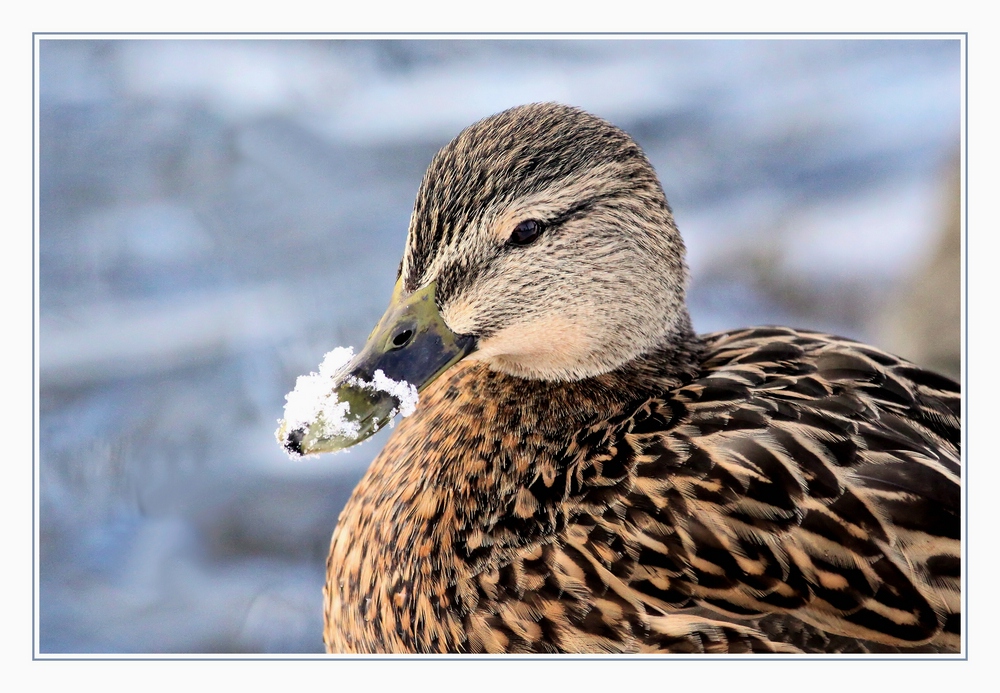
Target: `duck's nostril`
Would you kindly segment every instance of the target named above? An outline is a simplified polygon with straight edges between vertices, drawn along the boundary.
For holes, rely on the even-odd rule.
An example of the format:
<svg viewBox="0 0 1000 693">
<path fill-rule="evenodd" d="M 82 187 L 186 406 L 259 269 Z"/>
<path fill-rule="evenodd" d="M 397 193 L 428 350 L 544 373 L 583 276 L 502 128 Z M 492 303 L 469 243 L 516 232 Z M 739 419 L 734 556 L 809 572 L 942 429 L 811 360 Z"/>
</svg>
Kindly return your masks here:
<svg viewBox="0 0 1000 693">
<path fill-rule="evenodd" d="M 408 329 L 400 332 L 393 337 L 392 343 L 395 348 L 400 348 L 409 343 L 413 335 L 413 331 Z"/>
</svg>

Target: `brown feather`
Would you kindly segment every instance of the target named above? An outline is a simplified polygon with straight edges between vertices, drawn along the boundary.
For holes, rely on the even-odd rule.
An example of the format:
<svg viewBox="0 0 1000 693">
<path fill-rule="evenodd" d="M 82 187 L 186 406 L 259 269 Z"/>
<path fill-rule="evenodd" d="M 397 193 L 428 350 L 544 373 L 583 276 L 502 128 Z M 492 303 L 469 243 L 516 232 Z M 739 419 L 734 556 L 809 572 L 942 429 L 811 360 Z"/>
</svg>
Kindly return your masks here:
<svg viewBox="0 0 1000 693">
<path fill-rule="evenodd" d="M 523 381 L 476 364 L 460 366 L 429 388 L 415 415 L 404 420 L 345 508 L 333 540 L 329 565 L 326 641 L 332 651 L 582 652 L 907 651 L 950 651 L 958 647 L 959 563 L 958 449 L 925 423 L 940 418 L 958 426 L 958 389 L 927 388 L 900 374 L 914 366 L 879 352 L 875 363 L 848 340 L 802 331 L 769 328 L 704 336 L 696 370 L 672 379 L 680 354 L 659 354 L 621 371 L 589 380 L 524 388 Z M 890 378 L 910 395 L 908 404 L 883 400 L 867 385 Z M 820 379 L 825 364 L 856 361 L 857 378 Z M 812 377 L 824 386 L 826 397 L 803 399 L 797 384 Z M 886 432 L 885 418 L 899 419 L 907 435 Z M 794 362 L 771 358 L 780 353 L 795 353 Z"/>
</svg>

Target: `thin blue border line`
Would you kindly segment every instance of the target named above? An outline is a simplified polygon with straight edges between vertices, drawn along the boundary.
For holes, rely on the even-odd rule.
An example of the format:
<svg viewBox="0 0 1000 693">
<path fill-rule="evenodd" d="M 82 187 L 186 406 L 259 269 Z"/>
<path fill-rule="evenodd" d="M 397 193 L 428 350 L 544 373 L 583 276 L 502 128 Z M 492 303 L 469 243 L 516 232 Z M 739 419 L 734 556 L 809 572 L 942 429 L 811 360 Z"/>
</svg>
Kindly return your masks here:
<svg viewBox="0 0 1000 693">
<path fill-rule="evenodd" d="M 619 36 L 627 37 L 646 36 L 655 37 L 692 36 L 911 36 L 915 37 L 940 36 L 968 37 L 968 32 L 931 31 L 925 32 L 878 32 L 874 31 L 856 32 L 713 32 L 706 31 L 698 32 L 544 32 L 537 31 L 519 32 L 450 32 L 446 31 L 402 32 L 270 32 L 162 32 L 144 31 L 128 32 L 124 31 L 102 32 L 91 31 L 85 32 L 67 32 L 63 31 L 47 32 L 32 32 L 32 36 L 221 36 L 368 36 L 374 38 L 384 36 L 475 36 L 479 37 L 500 36 Z"/>
<path fill-rule="evenodd" d="M 35 321 L 36 289 L 36 252 L 35 237 L 37 225 L 36 212 L 36 202 L 38 198 L 38 192 L 36 188 L 36 153 L 38 148 L 37 131 L 38 114 L 36 110 L 36 80 L 38 76 L 36 57 L 38 43 L 33 36 L 32 45 L 32 85 L 31 89 L 32 107 L 32 148 L 31 155 L 32 189 L 31 210 L 32 226 L 31 255 L 32 297 L 31 313 L 32 335 L 32 391 L 31 395 L 32 409 L 32 519 L 32 617 L 31 640 L 32 657 L 35 658 L 35 644 L 38 640 L 36 630 L 36 613 L 38 613 L 38 596 L 36 592 L 36 550 L 36 537 L 38 537 L 36 522 L 37 509 L 36 505 L 37 491 L 35 480 L 37 471 L 36 444 L 37 436 L 35 414 L 37 409 L 36 396 L 37 375 L 36 366 L 37 345 L 35 341 L 36 327 Z"/>
<path fill-rule="evenodd" d="M 135 661 L 225 661 L 230 662 L 249 661 L 310 661 L 325 662 L 348 661 L 414 661 L 418 662 L 457 661 L 599 661 L 613 662 L 650 661 L 758 662 L 785 661 L 848 661 L 863 662 L 942 661 L 965 662 L 968 657 L 955 657 L 943 653 L 939 657 L 902 654 L 893 655 L 841 655 L 836 653 L 771 655 L 760 653 L 751 656 L 714 654 L 693 655 L 679 655 L 666 653 L 658 655 L 609 654 L 603 655 L 551 654 L 524 655 L 433 654 L 378 654 L 366 655 L 310 654 L 281 656 L 271 655 L 238 657 L 221 655 L 199 656 L 154 656 L 150 655 L 122 656 L 64 656 L 36 657 L 34 661 L 110 661 L 114 662 Z"/>
<path fill-rule="evenodd" d="M 965 73 L 965 136 L 964 147 L 965 161 L 963 169 L 964 195 L 963 205 L 965 213 L 965 280 L 964 284 L 965 302 L 964 316 L 965 320 L 964 336 L 965 342 L 963 369 L 965 378 L 962 389 L 962 396 L 965 403 L 965 415 L 962 419 L 962 426 L 965 436 L 961 451 L 965 456 L 961 470 L 965 491 L 965 531 L 962 538 L 966 559 L 962 566 L 963 586 L 963 611 L 961 616 L 965 635 L 964 640 L 966 660 L 968 659 L 970 646 L 969 639 L 969 618 L 970 612 L 968 604 L 969 594 L 968 586 L 969 574 L 969 519 L 970 513 L 968 447 L 970 433 L 967 422 L 969 407 L 968 389 L 970 384 L 969 371 L 969 266 L 968 262 L 969 252 L 968 176 L 969 156 L 969 111 L 968 106 L 969 86 L 968 35 L 966 32 L 964 43 Z"/>
<path fill-rule="evenodd" d="M 528 656 L 506 655 L 483 656 L 454 654 L 444 655 L 374 655 L 354 656 L 311 654 L 251 657 L 220 656 L 216 657 L 138 655 L 134 656 L 43 656 L 34 651 L 36 625 L 34 616 L 37 597 L 35 587 L 35 511 L 36 507 L 35 468 L 37 461 L 35 450 L 35 310 L 35 204 L 37 193 L 35 179 L 35 156 L 37 145 L 37 115 L 35 105 L 35 81 L 36 75 L 35 44 L 45 36 L 404 36 L 613 36 L 924 36 L 952 36 L 963 40 L 965 64 L 965 163 L 964 167 L 965 197 L 962 202 L 966 218 L 965 239 L 965 343 L 963 368 L 965 379 L 962 395 L 968 412 L 968 259 L 969 252 L 968 215 L 968 109 L 969 79 L 968 44 L 969 36 L 967 32 L 613 32 L 384 32 L 380 33 L 366 32 L 32 32 L 32 347 L 32 533 L 32 661 L 321 661 L 325 662 L 348 661 L 618 661 L 828 661 L 969 661 L 968 598 L 968 539 L 969 517 L 967 446 L 969 435 L 966 416 L 962 421 L 965 439 L 962 452 L 966 455 L 962 476 L 966 493 L 965 534 L 966 559 L 963 566 L 963 587 L 964 607 L 962 616 L 965 633 L 963 657 L 939 656 L 911 656 L 904 653 L 892 656 L 845 656 L 834 654 L 808 654 L 789 656 L 730 656 L 624 655 L 589 656 L 573 654 Z"/>
</svg>

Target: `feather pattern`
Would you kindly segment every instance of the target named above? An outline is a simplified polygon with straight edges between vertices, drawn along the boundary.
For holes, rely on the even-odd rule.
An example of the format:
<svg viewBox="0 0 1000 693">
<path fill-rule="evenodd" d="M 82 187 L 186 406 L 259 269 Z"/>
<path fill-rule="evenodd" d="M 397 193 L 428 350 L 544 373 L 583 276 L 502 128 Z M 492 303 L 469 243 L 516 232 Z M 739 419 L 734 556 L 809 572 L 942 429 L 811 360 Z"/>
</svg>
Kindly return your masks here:
<svg viewBox="0 0 1000 693">
<path fill-rule="evenodd" d="M 786 328 L 757 328 L 702 337 L 697 370 L 671 381 L 661 353 L 630 369 L 588 382 L 545 386 L 527 397 L 517 380 L 477 365 L 461 368 L 431 390 L 415 417 L 405 420 L 344 511 L 333 541 L 327 590 L 327 644 L 333 651 L 588 652 L 843 652 L 952 651 L 958 648 L 960 591 L 959 395 L 957 385 L 883 352 L 842 338 Z M 649 393 L 624 402 L 621 394 Z"/>
</svg>

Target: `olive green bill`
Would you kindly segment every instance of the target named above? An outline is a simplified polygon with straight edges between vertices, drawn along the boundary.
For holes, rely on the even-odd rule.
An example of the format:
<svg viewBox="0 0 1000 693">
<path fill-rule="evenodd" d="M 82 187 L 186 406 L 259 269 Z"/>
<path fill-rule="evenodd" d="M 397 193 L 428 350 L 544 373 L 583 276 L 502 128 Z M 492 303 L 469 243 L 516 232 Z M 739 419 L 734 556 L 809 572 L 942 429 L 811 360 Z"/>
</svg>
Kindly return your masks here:
<svg viewBox="0 0 1000 693">
<path fill-rule="evenodd" d="M 284 449 L 294 456 L 338 451 L 363 441 L 378 431 L 401 411 L 405 414 L 415 405 L 417 394 L 454 364 L 476 349 L 475 337 L 453 333 L 444 322 L 435 302 L 436 282 L 405 296 L 401 281 L 397 281 L 389 307 L 369 337 L 363 349 L 330 379 L 328 394 L 311 421 L 297 422 L 282 421 L 276 435 Z"/>
</svg>

